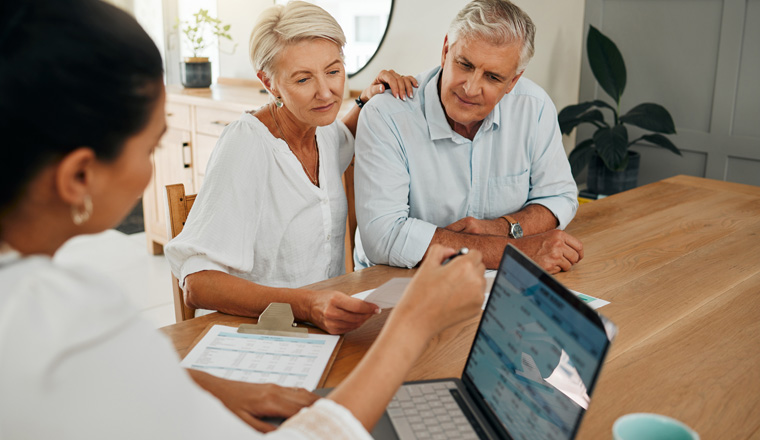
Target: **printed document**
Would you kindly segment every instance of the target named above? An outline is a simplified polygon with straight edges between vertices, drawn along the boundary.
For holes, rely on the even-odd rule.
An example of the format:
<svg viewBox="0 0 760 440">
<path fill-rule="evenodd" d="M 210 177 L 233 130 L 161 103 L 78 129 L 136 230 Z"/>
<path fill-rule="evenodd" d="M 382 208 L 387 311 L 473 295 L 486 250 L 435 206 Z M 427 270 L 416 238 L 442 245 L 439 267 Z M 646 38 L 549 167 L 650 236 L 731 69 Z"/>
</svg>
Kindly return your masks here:
<svg viewBox="0 0 760 440">
<path fill-rule="evenodd" d="M 290 337 L 237 333 L 237 328 L 219 325 L 214 325 L 181 363 L 183 367 L 196 369 L 220 377 L 232 380 L 256 383 L 273 383 L 283 386 L 304 388 L 311 391 L 317 388 L 324 371 L 339 340 L 339 336 L 333 335 L 308 334 L 308 337 Z"/>
</svg>

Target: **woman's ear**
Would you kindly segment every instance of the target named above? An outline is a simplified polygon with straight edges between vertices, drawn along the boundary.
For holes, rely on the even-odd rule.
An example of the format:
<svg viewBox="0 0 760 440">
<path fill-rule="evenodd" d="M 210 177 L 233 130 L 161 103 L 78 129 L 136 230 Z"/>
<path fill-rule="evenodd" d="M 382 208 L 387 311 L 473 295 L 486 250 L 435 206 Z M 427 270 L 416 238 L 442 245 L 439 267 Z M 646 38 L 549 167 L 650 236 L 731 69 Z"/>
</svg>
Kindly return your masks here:
<svg viewBox="0 0 760 440">
<path fill-rule="evenodd" d="M 55 174 L 55 189 L 58 195 L 64 203 L 74 206 L 81 205 L 86 197 L 92 194 L 92 186 L 94 182 L 94 167 L 96 163 L 96 155 L 92 149 L 85 147 L 80 147 L 68 154 L 58 163 Z"/>
<path fill-rule="evenodd" d="M 272 80 L 264 71 L 260 70 L 257 72 L 257 76 L 261 82 L 267 90 L 271 95 L 277 97 L 276 91 L 273 88 Z"/>
</svg>

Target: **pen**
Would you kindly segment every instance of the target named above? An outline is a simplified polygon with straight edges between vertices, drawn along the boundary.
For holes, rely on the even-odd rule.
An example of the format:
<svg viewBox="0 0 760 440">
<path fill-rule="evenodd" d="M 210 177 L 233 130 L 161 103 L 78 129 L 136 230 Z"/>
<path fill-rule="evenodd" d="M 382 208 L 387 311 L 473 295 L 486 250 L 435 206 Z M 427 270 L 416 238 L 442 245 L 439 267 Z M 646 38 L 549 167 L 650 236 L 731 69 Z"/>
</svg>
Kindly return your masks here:
<svg viewBox="0 0 760 440">
<path fill-rule="evenodd" d="M 443 261 L 441 265 L 444 265 L 448 263 L 453 259 L 459 256 L 465 255 L 468 254 L 469 250 L 467 247 L 462 247 L 457 253 Z"/>
</svg>

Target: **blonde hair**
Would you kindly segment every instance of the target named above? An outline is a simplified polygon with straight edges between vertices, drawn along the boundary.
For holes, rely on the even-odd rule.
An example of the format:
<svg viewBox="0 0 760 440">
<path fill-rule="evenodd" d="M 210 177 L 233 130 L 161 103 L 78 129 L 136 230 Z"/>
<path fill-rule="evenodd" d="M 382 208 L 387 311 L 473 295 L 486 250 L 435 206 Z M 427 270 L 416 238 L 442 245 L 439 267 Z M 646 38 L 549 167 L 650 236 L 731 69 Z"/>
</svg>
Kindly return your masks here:
<svg viewBox="0 0 760 440">
<path fill-rule="evenodd" d="M 494 45 L 507 45 L 519 42 L 522 44 L 517 74 L 525 70 L 534 53 L 534 40 L 536 29 L 534 24 L 528 15 L 518 7 L 507 0 L 473 0 L 460 11 L 451 23 L 448 33 L 448 40 L 450 45 L 461 38 L 467 39 L 476 38 L 483 39 Z"/>
<path fill-rule="evenodd" d="M 291 1 L 284 5 L 276 5 L 265 10 L 260 16 L 251 34 L 249 48 L 250 58 L 255 70 L 264 72 L 267 76 L 272 77 L 276 72 L 275 66 L 277 55 L 289 45 L 306 39 L 326 39 L 338 45 L 340 52 L 341 59 L 343 59 L 343 47 L 346 43 L 346 38 L 342 29 L 335 19 L 323 9 L 313 4 L 302 1 Z"/>
</svg>

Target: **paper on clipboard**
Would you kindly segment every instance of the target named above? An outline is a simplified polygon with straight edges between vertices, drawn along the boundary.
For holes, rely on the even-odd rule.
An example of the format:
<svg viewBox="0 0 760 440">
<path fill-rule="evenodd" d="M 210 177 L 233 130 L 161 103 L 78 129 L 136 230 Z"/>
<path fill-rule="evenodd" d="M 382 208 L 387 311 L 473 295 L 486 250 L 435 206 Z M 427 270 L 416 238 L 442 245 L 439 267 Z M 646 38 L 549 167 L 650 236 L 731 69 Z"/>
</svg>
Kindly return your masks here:
<svg viewBox="0 0 760 440">
<path fill-rule="evenodd" d="M 317 388 L 340 337 L 333 335 L 309 334 L 304 337 L 291 337 L 271 335 L 238 333 L 237 328 L 219 325 L 214 325 L 196 345 L 180 364 L 184 367 L 196 369 L 225 379 L 256 383 L 273 383 L 283 386 L 305 388 L 312 391 Z"/>
</svg>

